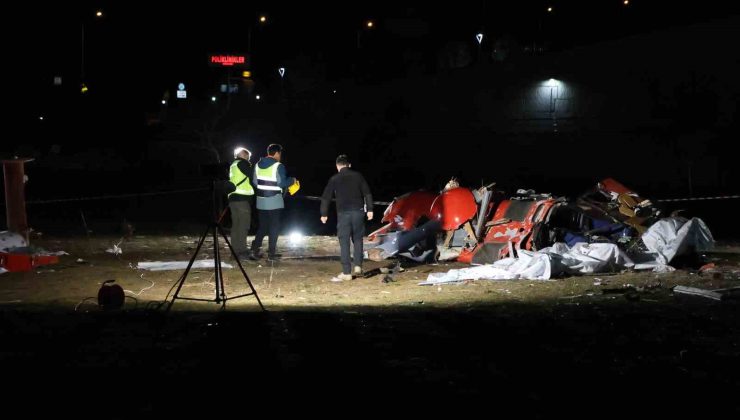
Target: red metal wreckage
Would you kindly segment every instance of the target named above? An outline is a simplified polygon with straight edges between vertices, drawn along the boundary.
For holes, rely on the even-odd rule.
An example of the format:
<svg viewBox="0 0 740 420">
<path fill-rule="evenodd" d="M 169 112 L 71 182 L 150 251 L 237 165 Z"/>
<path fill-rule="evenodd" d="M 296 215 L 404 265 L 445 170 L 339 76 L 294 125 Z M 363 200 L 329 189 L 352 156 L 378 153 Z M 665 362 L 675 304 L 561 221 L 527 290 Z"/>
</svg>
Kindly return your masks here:
<svg viewBox="0 0 740 420">
<path fill-rule="evenodd" d="M 650 225 L 660 218 L 661 213 L 652 203 L 613 179 L 602 180 L 595 187 L 573 200 L 521 189 L 513 196 L 508 198 L 492 184 L 473 190 L 460 186 L 453 178 L 438 195 L 427 191 L 411 192 L 395 199 L 385 211 L 382 221 L 385 225 L 369 235 L 370 243 L 366 246 L 368 258 L 376 261 L 399 255 L 419 261 L 456 259 L 461 262 L 476 264 L 488 264 L 507 257 L 515 257 L 518 250 L 539 250 L 550 246 L 557 242 L 563 242 L 571 246 L 579 242 L 614 242 L 627 251 L 640 248 L 640 237 Z"/>
</svg>

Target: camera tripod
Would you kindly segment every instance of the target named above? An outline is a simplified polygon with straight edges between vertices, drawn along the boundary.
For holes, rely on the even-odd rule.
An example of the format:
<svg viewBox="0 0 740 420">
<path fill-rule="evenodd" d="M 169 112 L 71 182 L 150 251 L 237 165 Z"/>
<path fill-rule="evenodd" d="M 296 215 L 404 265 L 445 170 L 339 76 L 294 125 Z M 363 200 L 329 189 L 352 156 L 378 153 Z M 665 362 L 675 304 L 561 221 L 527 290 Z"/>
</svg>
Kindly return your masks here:
<svg viewBox="0 0 740 420">
<path fill-rule="evenodd" d="M 253 285 L 238 256 L 235 252 L 225 233 L 221 225 L 221 221 L 226 212 L 227 207 L 219 216 L 216 210 L 216 190 L 214 181 L 213 193 L 214 197 L 214 222 L 210 223 L 207 229 L 200 238 L 196 248 L 185 270 L 176 283 L 177 287 L 175 292 L 167 308 L 168 313 L 176 299 L 184 300 L 208 302 L 214 302 L 222 305 L 222 309 L 225 309 L 226 301 L 254 295 L 262 311 L 266 311 Z M 211 234 L 213 243 L 215 286 L 215 299 L 185 297 L 181 297 L 179 294 L 196 259 L 198 254 L 202 248 L 206 239 Z M 229 249 L 251 292 L 234 296 L 228 296 L 226 295 L 221 264 L 221 251 L 219 245 L 219 236 L 221 236 Z"/>
</svg>

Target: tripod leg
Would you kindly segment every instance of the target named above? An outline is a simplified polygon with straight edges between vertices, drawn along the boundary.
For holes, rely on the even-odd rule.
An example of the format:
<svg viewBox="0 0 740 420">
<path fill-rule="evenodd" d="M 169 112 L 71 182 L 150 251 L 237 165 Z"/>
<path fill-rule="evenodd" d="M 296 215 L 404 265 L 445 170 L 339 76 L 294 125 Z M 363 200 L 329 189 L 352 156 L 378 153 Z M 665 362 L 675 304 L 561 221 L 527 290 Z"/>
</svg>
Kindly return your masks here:
<svg viewBox="0 0 740 420">
<path fill-rule="evenodd" d="M 214 257 L 215 271 L 217 280 L 216 294 L 217 292 L 216 301 L 217 303 L 222 302 L 222 310 L 224 310 L 226 306 L 227 297 L 226 296 L 223 277 L 223 271 L 221 263 L 221 254 L 220 247 L 218 243 L 218 239 L 219 227 L 218 223 L 214 223 Z"/>
<path fill-rule="evenodd" d="M 213 242 L 214 264 L 215 286 L 215 303 L 221 303 L 223 294 L 222 285 L 222 273 L 220 263 L 220 255 L 218 245 L 218 233 L 216 225 L 214 223 L 213 228 Z"/>
<path fill-rule="evenodd" d="M 248 284 L 262 310 L 266 311 L 248 275 L 244 269 L 242 265 L 240 260 L 234 250 L 221 226 L 217 225 L 216 227 L 223 238 L 236 262 L 240 270 Z"/>
<path fill-rule="evenodd" d="M 229 211 L 229 207 L 227 206 L 226 206 L 221 213 L 216 222 L 220 224 L 228 211 Z"/>
<path fill-rule="evenodd" d="M 200 239 L 197 246 L 195 251 L 192 256 L 184 272 L 178 281 L 178 286 L 167 308 L 168 313 L 178 296 L 182 288 L 192 266 L 201 248 L 204 243 L 205 239 L 209 232 L 211 227 L 209 226 L 203 234 Z"/>
</svg>

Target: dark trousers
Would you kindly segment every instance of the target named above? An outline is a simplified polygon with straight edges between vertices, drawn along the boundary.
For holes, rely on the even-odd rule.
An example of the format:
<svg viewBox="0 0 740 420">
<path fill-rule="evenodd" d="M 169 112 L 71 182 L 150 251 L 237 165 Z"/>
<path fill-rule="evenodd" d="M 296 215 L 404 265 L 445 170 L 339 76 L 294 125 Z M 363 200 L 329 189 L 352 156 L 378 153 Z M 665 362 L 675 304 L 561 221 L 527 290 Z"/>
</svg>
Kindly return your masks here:
<svg viewBox="0 0 740 420">
<path fill-rule="evenodd" d="M 282 209 L 276 209 L 274 210 L 258 210 L 258 219 L 259 225 L 252 246 L 252 252 L 257 253 L 261 247 L 265 236 L 269 236 L 268 245 L 268 256 L 275 256 L 280 226 L 280 221 Z"/>
<path fill-rule="evenodd" d="M 248 248 L 247 243 L 247 236 L 250 228 L 251 220 L 251 205 L 249 201 L 231 201 L 229 204 L 232 220 L 231 237 L 231 244 L 235 252 L 238 254 L 246 252 Z"/>
<path fill-rule="evenodd" d="M 354 265 L 362 267 L 363 257 L 363 239 L 365 231 L 365 226 L 364 221 L 365 213 L 361 210 L 349 211 L 338 212 L 337 232 L 340 244 L 342 269 L 344 274 L 351 274 L 352 262 L 350 258 L 350 241 L 354 244 Z"/>
</svg>

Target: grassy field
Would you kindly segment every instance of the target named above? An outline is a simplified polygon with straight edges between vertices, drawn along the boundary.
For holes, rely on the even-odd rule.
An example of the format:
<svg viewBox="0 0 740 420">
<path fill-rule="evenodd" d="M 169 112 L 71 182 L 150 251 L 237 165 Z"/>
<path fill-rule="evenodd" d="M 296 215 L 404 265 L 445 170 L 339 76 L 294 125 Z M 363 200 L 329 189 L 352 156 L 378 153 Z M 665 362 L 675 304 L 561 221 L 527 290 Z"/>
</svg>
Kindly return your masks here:
<svg viewBox="0 0 740 420">
<path fill-rule="evenodd" d="M 36 246 L 69 252 L 58 264 L 23 273 L 7 273 L 0 276 L 0 367 L 9 389 L 4 393 L 5 405 L 31 415 L 38 412 L 110 418 L 227 413 L 247 416 L 253 408 L 279 414 L 290 412 L 355 415 L 340 408 L 350 404 L 359 414 L 439 413 L 440 409 L 453 409 L 458 415 L 483 409 L 485 416 L 510 412 L 525 418 L 643 415 L 738 414 L 737 392 L 740 388 L 740 308 L 735 301 L 715 301 L 672 294 L 674 284 L 716 289 L 740 285 L 737 249 L 724 246 L 711 256 L 722 270 L 702 274 L 685 269 L 666 274 L 632 273 L 581 276 L 550 281 L 480 281 L 440 286 L 417 286 L 430 273 L 456 268 L 459 264 L 409 265 L 389 283 L 380 274 L 337 284 L 329 280 L 340 271 L 335 238 L 313 236 L 300 244 L 280 243 L 284 260 L 272 266 L 263 261 L 244 265 L 268 312 L 262 314 L 253 297 L 230 301 L 223 312 L 217 304 L 177 301 L 169 315 L 151 308 L 164 299 L 182 271 L 149 272 L 135 269 L 139 261 L 186 260 L 193 251 L 197 237 L 138 236 L 122 243 L 123 255 L 115 256 L 104 251 L 120 238 L 45 238 L 32 241 Z M 93 299 L 104 280 L 113 279 L 130 293 L 123 311 L 101 312 Z M 199 269 L 189 275 L 181 295 L 206 298 L 213 296 L 213 270 Z M 248 289 L 238 270 L 224 270 L 227 295 L 236 295 Z M 367 271 L 394 263 L 365 263 Z M 202 256 L 212 257 L 212 246 Z"/>
</svg>

